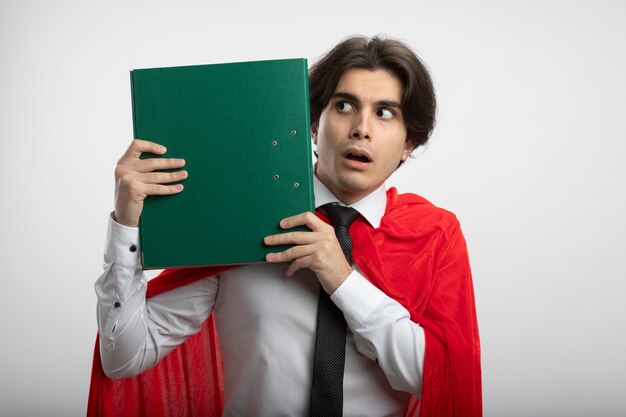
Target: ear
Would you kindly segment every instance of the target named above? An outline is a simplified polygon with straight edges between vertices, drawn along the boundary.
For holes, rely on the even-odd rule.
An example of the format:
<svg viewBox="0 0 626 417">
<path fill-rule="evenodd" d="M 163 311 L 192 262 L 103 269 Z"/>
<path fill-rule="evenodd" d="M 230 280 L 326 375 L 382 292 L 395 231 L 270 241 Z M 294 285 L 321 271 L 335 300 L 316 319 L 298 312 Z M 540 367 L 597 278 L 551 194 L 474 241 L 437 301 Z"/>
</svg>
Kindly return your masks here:
<svg viewBox="0 0 626 417">
<path fill-rule="evenodd" d="M 415 150 L 416 146 L 410 141 L 406 140 L 402 154 L 401 159 L 403 162 L 407 160 L 411 153 Z"/>
<path fill-rule="evenodd" d="M 317 137 L 318 127 L 317 123 L 315 123 L 311 125 L 311 136 L 314 144 L 317 145 Z"/>
</svg>

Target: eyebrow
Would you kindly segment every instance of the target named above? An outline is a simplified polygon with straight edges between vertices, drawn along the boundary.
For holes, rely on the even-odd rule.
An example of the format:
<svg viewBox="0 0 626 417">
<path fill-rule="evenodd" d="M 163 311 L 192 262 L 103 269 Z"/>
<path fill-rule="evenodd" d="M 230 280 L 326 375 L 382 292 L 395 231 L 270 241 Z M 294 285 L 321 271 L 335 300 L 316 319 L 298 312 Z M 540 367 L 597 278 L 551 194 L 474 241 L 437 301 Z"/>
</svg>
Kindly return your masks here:
<svg viewBox="0 0 626 417">
<path fill-rule="evenodd" d="M 353 94 L 345 92 L 335 92 L 330 98 L 343 98 L 358 104 L 362 101 L 358 97 Z M 394 100 L 379 100 L 374 103 L 377 106 L 390 107 L 401 108 L 401 103 Z"/>
</svg>

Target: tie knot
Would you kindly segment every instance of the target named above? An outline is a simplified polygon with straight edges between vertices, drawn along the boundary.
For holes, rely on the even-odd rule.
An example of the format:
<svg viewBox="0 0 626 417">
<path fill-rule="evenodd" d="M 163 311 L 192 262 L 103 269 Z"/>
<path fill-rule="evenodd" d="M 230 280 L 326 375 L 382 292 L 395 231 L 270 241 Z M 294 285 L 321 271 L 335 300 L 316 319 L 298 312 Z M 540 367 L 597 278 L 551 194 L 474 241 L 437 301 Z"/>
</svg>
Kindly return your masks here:
<svg viewBox="0 0 626 417">
<path fill-rule="evenodd" d="M 335 227 L 342 226 L 348 228 L 355 219 L 359 216 L 359 212 L 357 210 L 350 207 L 343 206 L 336 204 L 326 204 L 325 207 L 327 213 L 332 222 Z"/>
</svg>

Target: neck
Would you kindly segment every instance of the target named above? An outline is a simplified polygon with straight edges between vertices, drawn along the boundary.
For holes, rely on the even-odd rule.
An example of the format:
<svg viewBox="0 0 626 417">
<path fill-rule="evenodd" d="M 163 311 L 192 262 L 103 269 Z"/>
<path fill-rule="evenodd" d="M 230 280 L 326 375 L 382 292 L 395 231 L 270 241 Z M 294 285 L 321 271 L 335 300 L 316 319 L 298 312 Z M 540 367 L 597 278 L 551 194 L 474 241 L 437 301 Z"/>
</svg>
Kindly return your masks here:
<svg viewBox="0 0 626 417">
<path fill-rule="evenodd" d="M 315 175 L 337 199 L 339 201 L 343 204 L 347 206 L 353 205 L 362 199 L 368 195 L 358 195 L 351 193 L 346 193 L 341 190 L 335 188 L 333 183 L 318 175 L 315 170 Z"/>
</svg>

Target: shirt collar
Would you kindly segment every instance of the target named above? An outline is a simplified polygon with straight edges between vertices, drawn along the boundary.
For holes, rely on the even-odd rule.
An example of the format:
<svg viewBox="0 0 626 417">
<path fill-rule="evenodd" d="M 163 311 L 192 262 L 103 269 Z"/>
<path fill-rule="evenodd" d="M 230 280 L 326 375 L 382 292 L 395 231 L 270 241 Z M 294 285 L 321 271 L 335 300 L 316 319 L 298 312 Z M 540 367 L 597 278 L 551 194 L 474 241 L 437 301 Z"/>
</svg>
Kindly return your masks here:
<svg viewBox="0 0 626 417">
<path fill-rule="evenodd" d="M 370 224 L 374 228 L 378 228 L 386 209 L 387 197 L 384 184 L 377 189 L 365 197 L 353 204 L 349 206 L 357 210 Z M 315 202 L 315 207 L 318 208 L 329 203 L 337 203 L 344 206 L 323 183 L 314 174 L 313 179 Z"/>
</svg>

